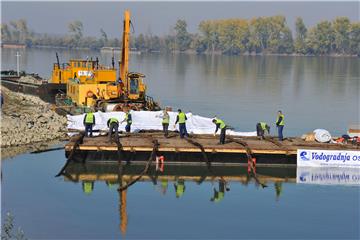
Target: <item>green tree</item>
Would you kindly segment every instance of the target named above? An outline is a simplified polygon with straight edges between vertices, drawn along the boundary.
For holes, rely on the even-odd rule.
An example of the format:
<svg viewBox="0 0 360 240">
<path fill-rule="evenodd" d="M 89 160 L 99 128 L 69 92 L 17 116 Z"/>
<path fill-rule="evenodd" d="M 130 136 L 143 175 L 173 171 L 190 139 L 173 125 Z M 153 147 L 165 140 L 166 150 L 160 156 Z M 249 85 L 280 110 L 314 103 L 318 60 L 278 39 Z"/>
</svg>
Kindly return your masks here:
<svg viewBox="0 0 360 240">
<path fill-rule="evenodd" d="M 238 54 L 247 50 L 249 41 L 250 33 L 248 23 L 246 20 L 240 19 L 231 19 L 227 20 L 223 20 L 219 25 L 219 40 L 221 47 L 223 53 L 228 54 Z"/>
<path fill-rule="evenodd" d="M 145 48 L 145 38 L 143 34 L 140 34 L 139 36 L 135 38 L 135 48 L 140 51 L 143 51 Z"/>
<path fill-rule="evenodd" d="M 268 45 L 268 43 L 270 32 L 269 34 L 270 29 L 270 25 L 267 19 L 262 17 L 258 17 L 260 18 L 255 18 L 250 21 L 250 42 L 251 50 L 257 52 L 261 52 L 267 49 Z"/>
<path fill-rule="evenodd" d="M 68 25 L 68 29 L 73 38 L 73 43 L 71 47 L 78 47 L 80 44 L 81 39 L 83 36 L 83 25 L 81 21 L 77 20 L 76 21 L 70 22 Z"/>
<path fill-rule="evenodd" d="M 176 33 L 176 45 L 180 51 L 184 51 L 188 50 L 191 43 L 191 39 L 190 35 L 187 31 L 187 24 L 185 20 L 183 20 L 179 19 L 176 23 L 174 29 Z"/>
<path fill-rule="evenodd" d="M 350 32 L 350 27 L 351 29 L 350 20 L 346 17 L 338 17 L 333 21 L 333 25 L 335 42 L 335 49 L 337 53 L 343 53 L 341 54 L 348 53 L 350 50 L 349 46 L 350 42 L 350 36 L 349 38 Z"/>
<path fill-rule="evenodd" d="M 21 19 L 17 21 L 17 25 L 20 32 L 20 35 L 19 42 L 24 43 L 25 43 L 28 37 L 28 32 L 27 21 L 25 19 Z"/>
<path fill-rule="evenodd" d="M 12 35 L 11 41 L 13 41 L 19 43 L 20 41 L 20 30 L 19 30 L 17 21 L 10 21 L 10 24 L 12 31 L 11 37 Z"/>
<path fill-rule="evenodd" d="M 307 47 L 312 54 L 319 55 L 329 54 L 332 52 L 334 41 L 334 31 L 332 26 L 330 22 L 328 21 L 323 21 L 319 23 L 314 27 L 310 29 L 306 40 Z"/>
<path fill-rule="evenodd" d="M 208 21 L 204 21 L 200 22 L 199 27 L 198 27 L 203 37 L 203 43 L 206 44 L 206 48 L 211 50 L 213 53 L 217 47 L 219 43 L 219 33 L 218 28 L 219 26 L 218 21 L 214 21 L 206 20 Z"/>
<path fill-rule="evenodd" d="M 269 34 L 267 46 L 268 46 L 268 50 L 272 53 L 291 53 L 293 50 L 293 43 L 292 34 L 290 29 L 286 24 L 286 18 L 283 16 L 279 15 L 277 16 L 276 16 L 265 18 L 266 24 L 268 28 L 268 34 Z"/>
<path fill-rule="evenodd" d="M 103 46 L 107 46 L 108 42 L 108 37 L 105 31 L 101 28 L 100 31 L 101 35 L 101 39 L 100 42 L 101 40 L 101 45 Z"/>
<path fill-rule="evenodd" d="M 1 40 L 2 42 L 6 42 L 11 41 L 11 32 L 7 24 L 3 23 L 5 24 L 1 24 Z"/>
<path fill-rule="evenodd" d="M 355 22 L 357 23 L 352 23 L 350 29 L 349 39 L 350 43 L 350 51 L 352 54 L 356 54 L 356 55 L 360 56 L 360 22 Z"/>
<path fill-rule="evenodd" d="M 295 24 L 296 30 L 296 34 L 294 46 L 296 54 L 297 53 L 306 54 L 307 50 L 305 41 L 307 36 L 307 29 L 301 17 L 298 17 L 296 20 Z"/>
</svg>

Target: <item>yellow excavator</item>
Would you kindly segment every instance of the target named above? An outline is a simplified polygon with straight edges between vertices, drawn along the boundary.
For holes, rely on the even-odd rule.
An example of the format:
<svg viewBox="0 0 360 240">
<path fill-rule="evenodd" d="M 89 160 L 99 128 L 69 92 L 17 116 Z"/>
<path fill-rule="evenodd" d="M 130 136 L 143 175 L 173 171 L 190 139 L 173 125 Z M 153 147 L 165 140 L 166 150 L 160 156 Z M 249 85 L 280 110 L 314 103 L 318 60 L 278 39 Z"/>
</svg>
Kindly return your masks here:
<svg viewBox="0 0 360 240">
<path fill-rule="evenodd" d="M 113 59 L 111 67 L 100 65 L 98 59 L 77 60 L 75 59 L 64 65 L 60 65 L 57 55 L 57 63 L 53 66 L 52 82 L 62 84 L 66 83 L 66 95 L 62 94 L 58 94 L 56 102 L 59 107 L 65 104 L 78 107 L 78 109 L 85 109 L 90 107 L 95 109 L 104 111 L 108 110 L 115 111 L 122 111 L 123 109 L 144 110 L 160 110 L 159 105 L 150 97 L 146 95 L 146 86 L 143 81 L 144 74 L 135 72 L 129 72 L 130 29 L 131 24 L 130 13 L 127 9 L 124 15 L 124 27 L 122 41 L 122 47 L 121 58 L 119 62 L 119 69 L 118 78 L 116 78 L 116 71 L 115 64 Z"/>
</svg>

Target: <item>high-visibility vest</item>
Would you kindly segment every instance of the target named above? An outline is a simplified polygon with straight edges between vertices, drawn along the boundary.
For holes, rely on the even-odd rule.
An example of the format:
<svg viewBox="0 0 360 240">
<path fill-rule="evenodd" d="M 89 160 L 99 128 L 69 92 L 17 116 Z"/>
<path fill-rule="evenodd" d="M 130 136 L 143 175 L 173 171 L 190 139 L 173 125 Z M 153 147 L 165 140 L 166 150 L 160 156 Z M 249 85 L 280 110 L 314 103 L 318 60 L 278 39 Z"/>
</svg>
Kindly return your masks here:
<svg viewBox="0 0 360 240">
<path fill-rule="evenodd" d="M 126 119 L 127 124 L 132 124 L 132 120 L 129 119 L 129 115 L 131 118 L 131 114 L 130 113 L 126 113 L 125 119 Z"/>
<path fill-rule="evenodd" d="M 164 124 L 169 124 L 170 118 L 169 114 L 167 113 L 165 114 L 164 114 L 162 122 Z"/>
<path fill-rule="evenodd" d="M 266 129 L 266 125 L 268 125 L 264 122 L 260 122 L 261 129 L 265 131 Z"/>
<path fill-rule="evenodd" d="M 217 197 L 216 195 L 214 201 L 216 202 L 220 202 L 224 197 L 224 192 L 218 192 Z"/>
<path fill-rule="evenodd" d="M 181 112 L 178 114 L 178 119 L 179 119 L 178 123 L 181 124 L 186 122 L 186 117 L 185 113 Z"/>
<path fill-rule="evenodd" d="M 113 123 L 119 123 L 119 121 L 115 118 L 110 118 L 110 120 L 109 125 Z"/>
<path fill-rule="evenodd" d="M 285 115 L 282 114 L 278 115 L 276 123 L 277 122 L 278 122 L 280 118 L 281 116 L 282 118 L 282 120 L 279 124 L 279 126 L 284 126 L 284 116 Z"/>
<path fill-rule="evenodd" d="M 225 122 L 220 119 L 216 119 L 216 124 L 220 124 L 220 129 L 222 129 L 226 127 L 226 124 L 224 123 Z"/>
<path fill-rule="evenodd" d="M 177 185 L 176 190 L 176 196 L 179 197 L 183 195 L 184 191 L 184 184 L 181 184 L 181 183 Z"/>
<path fill-rule="evenodd" d="M 88 124 L 94 123 L 94 114 L 91 112 L 90 112 L 86 114 L 85 123 L 89 123 Z"/>
<path fill-rule="evenodd" d="M 83 185 L 83 189 L 86 194 L 88 194 L 92 193 L 93 189 L 93 186 L 91 182 L 84 182 Z"/>
</svg>

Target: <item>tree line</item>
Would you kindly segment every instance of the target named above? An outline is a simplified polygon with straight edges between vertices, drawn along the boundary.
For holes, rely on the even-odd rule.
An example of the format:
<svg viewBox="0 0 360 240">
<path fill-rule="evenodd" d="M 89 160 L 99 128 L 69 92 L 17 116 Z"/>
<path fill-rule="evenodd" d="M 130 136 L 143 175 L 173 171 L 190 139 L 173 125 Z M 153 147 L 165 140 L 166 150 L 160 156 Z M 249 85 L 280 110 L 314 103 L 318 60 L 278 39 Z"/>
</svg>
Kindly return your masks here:
<svg viewBox="0 0 360 240">
<path fill-rule="evenodd" d="M 131 38 L 130 47 L 143 52 L 175 52 L 218 53 L 231 55 L 246 54 L 291 54 L 314 55 L 328 55 L 332 54 L 343 55 L 360 55 L 360 22 L 352 22 L 346 17 L 338 17 L 332 21 L 322 21 L 308 29 L 301 18 L 296 18 L 294 34 L 288 25 L 284 16 L 279 15 L 268 17 L 260 17 L 249 19 L 231 19 L 207 20 L 200 22 L 197 33 L 188 33 L 186 20 L 178 19 L 171 32 L 162 37 L 151 34 L 140 34 Z M 117 38 L 109 38 L 103 29 L 98 30 L 100 37 L 89 37 L 83 35 L 84 27 L 81 21 L 73 21 L 68 24 L 68 34 L 60 36 L 36 33 L 28 29 L 26 20 L 22 19 L 1 24 L 1 38 L 3 43 L 18 43 L 25 44 L 29 47 L 44 46 L 54 47 L 99 49 L 103 47 L 121 47 L 121 40 Z"/>
</svg>

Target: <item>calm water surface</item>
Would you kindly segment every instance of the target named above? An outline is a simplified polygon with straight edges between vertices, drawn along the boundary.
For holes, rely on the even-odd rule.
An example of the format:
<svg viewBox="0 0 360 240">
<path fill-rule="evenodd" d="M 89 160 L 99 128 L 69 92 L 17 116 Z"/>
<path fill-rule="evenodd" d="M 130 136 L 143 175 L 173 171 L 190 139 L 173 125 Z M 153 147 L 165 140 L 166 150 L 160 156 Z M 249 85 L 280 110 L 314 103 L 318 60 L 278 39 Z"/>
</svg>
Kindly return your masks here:
<svg viewBox="0 0 360 240">
<path fill-rule="evenodd" d="M 265 121 L 271 124 L 272 130 L 275 130 L 276 113 L 279 109 L 283 110 L 286 118 L 285 135 L 300 135 L 318 128 L 328 129 L 333 135 L 343 135 L 347 130 L 349 124 L 358 123 L 360 114 L 359 98 L 360 86 L 360 58 L 313 57 L 245 56 L 223 56 L 169 55 L 142 55 L 131 55 L 130 62 L 130 70 L 145 73 L 148 87 L 148 94 L 160 101 L 163 106 L 168 105 L 201 115 L 211 117 L 218 115 L 228 123 L 240 131 L 255 131 L 255 124 L 260 121 Z M 56 61 L 55 56 L 56 50 L 48 50 L 28 49 L 20 52 L 21 56 L 21 69 L 31 72 L 35 72 L 47 78 L 51 75 L 52 64 Z M 104 53 L 88 51 L 80 51 L 58 50 L 61 63 L 73 58 L 99 57 L 101 63 L 111 65 L 111 53 Z M 2 49 L 2 69 L 16 69 L 16 50 Z"/>
<path fill-rule="evenodd" d="M 262 188 L 252 179 L 246 179 L 245 168 L 215 168 L 211 174 L 204 165 L 190 168 L 165 166 L 164 172 L 158 173 L 158 177 L 151 174 L 120 195 L 117 190 L 119 179 L 116 165 L 97 165 L 91 164 L 70 166 L 66 176 L 54 177 L 66 161 L 62 150 L 37 154 L 25 154 L 2 161 L 2 219 L 9 210 L 15 217 L 15 224 L 23 229 L 26 237 L 33 239 L 56 239 L 175 238 L 203 238 L 207 239 L 234 238 L 287 239 L 292 238 L 321 239 L 359 239 L 360 213 L 360 186 L 296 184 L 296 169 L 258 169 L 258 174 L 268 187 Z M 326 128 L 334 135 L 344 134 L 349 123 L 359 122 L 360 59 L 356 58 L 296 57 L 248 57 L 165 55 L 131 55 L 131 71 L 138 71 L 146 74 L 149 94 L 160 100 L 163 105 L 169 105 L 210 117 L 216 114 L 241 131 L 254 131 L 256 121 L 265 120 L 273 125 L 278 108 L 286 113 L 285 135 L 298 135 L 316 128 Z M 22 52 L 21 67 L 29 72 L 36 72 L 45 77 L 50 77 L 51 65 L 55 59 L 55 50 L 42 50 L 28 49 Z M 74 57 L 99 56 L 102 63 L 111 64 L 111 55 L 88 51 L 58 51 L 62 62 Z M 16 68 L 15 50 L 2 50 L 2 69 Z M 225 191 L 222 200 L 213 190 L 219 191 L 219 175 L 228 180 L 229 191 Z M 142 166 L 125 168 L 123 182 L 142 171 Z M 185 190 L 182 195 L 177 197 L 174 185 L 185 184 Z"/>
<path fill-rule="evenodd" d="M 245 167 L 233 167 L 222 169 L 215 168 L 212 172 L 227 179 L 229 191 L 224 191 L 224 198 L 220 201 L 210 201 L 214 196 L 214 189 L 219 192 L 219 177 L 212 177 L 206 166 L 190 167 L 175 167 L 165 166 L 164 172 L 159 174 L 156 181 L 153 168 L 143 182 L 138 182 L 121 195 L 117 190 L 118 185 L 117 164 L 109 165 L 82 165 L 70 166 L 65 177 L 53 177 L 61 168 L 65 161 L 63 150 L 38 154 L 27 154 L 3 161 L 2 172 L 2 217 L 9 210 L 14 215 L 16 224 L 21 226 L 27 237 L 38 239 L 74 239 L 155 238 L 204 238 L 221 238 L 242 239 L 246 238 L 268 239 L 292 238 L 331 239 L 359 239 L 359 213 L 359 186 L 330 186 L 306 184 L 295 184 L 296 168 L 280 169 L 272 168 L 258 169 L 260 180 L 266 183 L 268 187 L 262 188 L 252 179 L 246 180 Z M 123 184 L 141 171 L 143 166 L 131 166 L 124 169 Z M 185 186 L 184 192 L 177 197 L 174 184 L 181 184 L 181 180 Z M 92 192 L 85 187 L 93 185 Z M 209 176 L 201 182 L 203 176 Z"/>
</svg>

